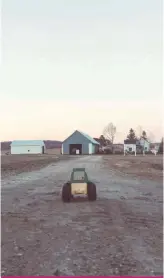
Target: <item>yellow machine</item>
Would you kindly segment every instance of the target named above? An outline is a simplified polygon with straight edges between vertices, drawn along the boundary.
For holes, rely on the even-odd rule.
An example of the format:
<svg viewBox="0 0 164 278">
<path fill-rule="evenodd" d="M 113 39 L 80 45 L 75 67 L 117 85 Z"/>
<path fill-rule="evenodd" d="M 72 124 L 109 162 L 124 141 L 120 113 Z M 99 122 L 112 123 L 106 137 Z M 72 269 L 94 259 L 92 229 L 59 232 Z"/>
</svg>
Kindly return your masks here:
<svg viewBox="0 0 164 278">
<path fill-rule="evenodd" d="M 62 200 L 65 202 L 70 202 L 74 195 L 83 195 L 88 196 L 88 200 L 91 201 L 95 201 L 97 197 L 95 184 L 88 180 L 88 178 L 85 168 L 74 168 L 71 174 L 71 177 L 70 181 L 69 181 L 63 185 L 62 192 Z"/>
</svg>

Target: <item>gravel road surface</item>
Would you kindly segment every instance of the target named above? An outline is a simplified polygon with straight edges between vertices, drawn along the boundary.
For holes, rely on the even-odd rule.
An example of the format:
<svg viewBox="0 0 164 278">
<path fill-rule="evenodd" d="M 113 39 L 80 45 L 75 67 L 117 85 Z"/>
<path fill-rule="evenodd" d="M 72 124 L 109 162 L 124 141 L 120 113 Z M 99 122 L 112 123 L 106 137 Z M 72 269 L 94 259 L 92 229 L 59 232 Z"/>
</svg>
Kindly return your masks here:
<svg viewBox="0 0 164 278">
<path fill-rule="evenodd" d="M 16 176 L 6 177 L 2 181 L 2 275 L 22 276 L 49 275 L 65 276 L 70 275 L 148 275 L 153 276 L 162 274 L 163 263 L 162 258 L 162 181 L 154 182 L 147 180 L 141 180 L 128 176 L 122 177 L 114 170 L 108 169 L 101 156 L 85 156 L 52 164 L 40 170 L 29 173 L 22 173 Z M 89 202 L 85 199 L 77 200 L 68 204 L 61 202 L 61 189 L 64 182 L 68 180 L 72 167 L 85 167 L 91 180 L 96 183 L 97 187 L 98 198 L 96 202 Z"/>
</svg>

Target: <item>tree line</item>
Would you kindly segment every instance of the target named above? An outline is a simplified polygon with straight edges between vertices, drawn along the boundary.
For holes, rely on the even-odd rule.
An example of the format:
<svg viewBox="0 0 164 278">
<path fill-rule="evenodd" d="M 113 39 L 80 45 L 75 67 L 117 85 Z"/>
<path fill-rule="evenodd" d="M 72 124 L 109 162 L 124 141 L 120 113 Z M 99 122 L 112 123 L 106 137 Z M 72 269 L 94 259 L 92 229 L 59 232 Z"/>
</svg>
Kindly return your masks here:
<svg viewBox="0 0 164 278">
<path fill-rule="evenodd" d="M 117 130 L 115 125 L 111 122 L 104 128 L 103 133 L 99 138 L 99 143 L 100 141 L 101 146 L 108 146 L 110 145 L 112 147 L 114 143 L 115 138 Z M 151 137 L 153 137 L 153 135 L 151 132 L 148 137 L 148 135 L 146 131 L 141 129 L 143 128 L 140 126 L 138 127 L 139 133 L 137 136 L 135 130 L 132 128 L 130 128 L 129 132 L 127 135 L 126 139 L 133 140 L 142 140 L 140 139 L 146 140 L 150 142 L 151 142 Z M 163 153 L 163 138 L 162 137 L 160 144 L 158 153 Z"/>
</svg>

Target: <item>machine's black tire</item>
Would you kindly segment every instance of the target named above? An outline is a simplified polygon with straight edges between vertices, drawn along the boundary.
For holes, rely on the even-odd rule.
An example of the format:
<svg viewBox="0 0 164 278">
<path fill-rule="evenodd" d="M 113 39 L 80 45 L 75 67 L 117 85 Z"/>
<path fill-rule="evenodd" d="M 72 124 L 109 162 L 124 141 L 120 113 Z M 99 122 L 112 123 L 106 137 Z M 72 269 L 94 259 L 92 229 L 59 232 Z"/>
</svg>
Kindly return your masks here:
<svg viewBox="0 0 164 278">
<path fill-rule="evenodd" d="M 62 192 L 62 198 L 63 202 L 70 202 L 71 200 L 71 195 L 72 197 L 71 192 L 71 184 L 70 183 L 66 183 L 63 185 Z"/>
<path fill-rule="evenodd" d="M 90 182 L 88 182 L 87 186 L 88 200 L 91 201 L 95 201 L 97 199 L 96 186 L 94 183 Z"/>
</svg>

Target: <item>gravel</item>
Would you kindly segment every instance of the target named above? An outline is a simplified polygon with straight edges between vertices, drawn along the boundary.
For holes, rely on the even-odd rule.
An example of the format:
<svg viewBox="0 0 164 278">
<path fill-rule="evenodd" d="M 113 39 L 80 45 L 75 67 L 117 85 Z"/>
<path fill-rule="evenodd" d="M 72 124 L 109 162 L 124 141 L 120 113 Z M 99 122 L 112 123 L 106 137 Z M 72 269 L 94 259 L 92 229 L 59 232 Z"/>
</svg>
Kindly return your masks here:
<svg viewBox="0 0 164 278">
<path fill-rule="evenodd" d="M 163 264 L 162 255 L 162 195 L 162 181 L 153 181 L 145 179 L 138 179 L 128 175 L 122 176 L 114 169 L 109 168 L 109 163 L 104 163 L 102 156 L 84 156 L 51 164 L 44 168 L 31 172 L 26 172 L 3 178 L 2 183 L 2 263 L 2 273 L 6 276 L 33 276 L 37 275 L 62 276 L 71 275 L 75 276 L 90 275 L 104 276 L 113 275 L 146 275 L 151 276 L 162 275 Z M 98 199 L 94 202 L 89 202 L 85 199 L 76 200 L 68 204 L 64 204 L 61 200 L 61 189 L 64 182 L 68 180 L 72 167 L 85 167 L 90 178 L 97 186 Z"/>
</svg>

